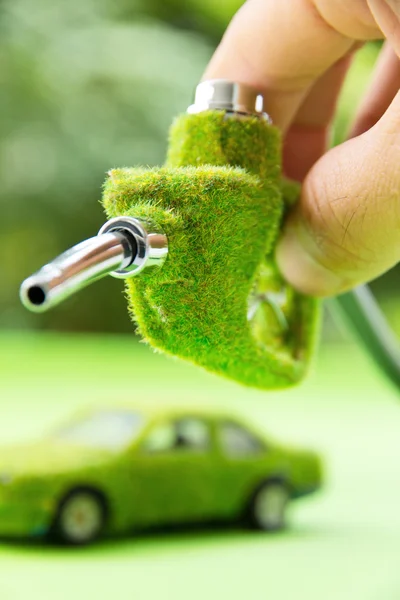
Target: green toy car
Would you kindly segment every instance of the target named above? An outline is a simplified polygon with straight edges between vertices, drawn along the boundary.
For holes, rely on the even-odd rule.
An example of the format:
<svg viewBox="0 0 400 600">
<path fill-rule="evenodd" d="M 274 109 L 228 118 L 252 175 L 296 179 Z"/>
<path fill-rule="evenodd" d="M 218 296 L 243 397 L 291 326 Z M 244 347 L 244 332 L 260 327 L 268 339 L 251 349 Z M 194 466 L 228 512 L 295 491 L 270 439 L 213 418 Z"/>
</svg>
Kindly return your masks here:
<svg viewBox="0 0 400 600">
<path fill-rule="evenodd" d="M 5 537 L 49 535 L 57 540 L 72 544 L 88 544 L 104 534 L 118 534 L 141 528 L 163 525 L 202 522 L 244 520 L 248 525 L 263 530 L 276 530 L 284 527 L 286 506 L 289 500 L 312 493 L 321 486 L 321 462 L 313 452 L 288 449 L 273 442 L 230 415 L 217 414 L 213 411 L 134 407 L 97 409 L 85 413 L 51 435 L 34 444 L 4 449 L 0 467 L 0 536 Z"/>
</svg>

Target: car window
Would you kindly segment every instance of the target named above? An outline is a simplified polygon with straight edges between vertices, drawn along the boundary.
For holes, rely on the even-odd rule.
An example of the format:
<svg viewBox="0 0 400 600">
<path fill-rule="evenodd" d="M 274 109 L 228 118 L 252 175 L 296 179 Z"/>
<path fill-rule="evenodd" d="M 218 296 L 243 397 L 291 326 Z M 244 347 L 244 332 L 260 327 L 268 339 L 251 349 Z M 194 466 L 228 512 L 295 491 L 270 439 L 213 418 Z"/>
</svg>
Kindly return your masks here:
<svg viewBox="0 0 400 600">
<path fill-rule="evenodd" d="M 100 410 L 92 413 L 63 427 L 54 434 L 55 439 L 68 443 L 108 449 L 113 450 L 120 450 L 128 446 L 138 435 L 145 421 L 143 415 L 137 411 L 123 410 Z"/>
<path fill-rule="evenodd" d="M 144 441 L 143 448 L 146 452 L 155 453 L 177 451 L 207 452 L 210 448 L 210 431 L 207 423 L 197 418 L 183 418 L 168 422 L 155 426 Z"/>
<path fill-rule="evenodd" d="M 173 449 L 175 444 L 175 432 L 174 428 L 173 423 L 166 423 L 164 424 L 158 425 L 150 432 L 148 436 L 144 441 L 143 445 L 143 449 L 150 453 L 157 452 L 165 452 Z"/>
<path fill-rule="evenodd" d="M 223 453 L 229 457 L 240 457 L 253 456 L 261 453 L 265 451 L 265 447 L 260 440 L 256 438 L 253 434 L 243 427 L 233 422 L 226 422 L 220 425 L 219 438 Z"/>
</svg>

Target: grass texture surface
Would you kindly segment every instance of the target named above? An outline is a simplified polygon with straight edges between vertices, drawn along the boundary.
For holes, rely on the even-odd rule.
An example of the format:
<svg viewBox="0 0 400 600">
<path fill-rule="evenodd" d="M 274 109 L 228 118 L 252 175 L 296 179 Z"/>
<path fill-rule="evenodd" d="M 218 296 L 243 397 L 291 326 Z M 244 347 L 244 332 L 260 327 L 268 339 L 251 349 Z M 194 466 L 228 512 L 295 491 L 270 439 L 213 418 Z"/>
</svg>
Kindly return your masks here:
<svg viewBox="0 0 400 600">
<path fill-rule="evenodd" d="M 322 600 L 397 600 L 400 595 L 398 560 L 400 549 L 400 478 L 396 475 L 400 448 L 400 412 L 398 397 L 355 345 L 322 347 L 315 369 L 304 385 L 285 391 L 266 393 L 241 387 L 213 376 L 182 362 L 155 355 L 144 344 L 138 344 L 130 337 L 15 335 L 0 334 L 0 443 L 27 442 L 48 431 L 73 413 L 93 404 L 133 402 L 139 398 L 158 405 L 173 402 L 186 407 L 208 405 L 240 415 L 280 441 L 316 449 L 324 455 L 327 468 L 327 484 L 321 493 L 294 504 L 290 515 L 291 527 L 282 534 L 266 535 L 233 529 L 195 530 L 157 532 L 108 541 L 89 548 L 78 549 L 0 541 L 0 599 L 5 600 L 84 600 L 88 598 L 128 600 L 198 600 L 223 598 L 256 600 L 260 598 Z"/>
<path fill-rule="evenodd" d="M 282 190 L 280 166 L 280 142 L 278 130 L 258 118 L 227 117 L 222 111 L 180 116 L 172 126 L 166 166 L 157 169 L 129 168 L 112 170 L 104 191 L 104 206 L 109 217 L 128 215 L 154 223 L 168 234 L 169 256 L 161 271 L 150 271 L 128 281 L 127 291 L 131 313 L 143 338 L 156 349 L 184 359 L 246 385 L 265 389 L 286 387 L 299 381 L 304 375 L 314 348 L 318 322 L 316 301 L 297 294 L 283 282 L 274 264 L 273 253 L 285 206 Z M 293 188 L 286 187 L 289 196 L 293 198 Z"/>
</svg>

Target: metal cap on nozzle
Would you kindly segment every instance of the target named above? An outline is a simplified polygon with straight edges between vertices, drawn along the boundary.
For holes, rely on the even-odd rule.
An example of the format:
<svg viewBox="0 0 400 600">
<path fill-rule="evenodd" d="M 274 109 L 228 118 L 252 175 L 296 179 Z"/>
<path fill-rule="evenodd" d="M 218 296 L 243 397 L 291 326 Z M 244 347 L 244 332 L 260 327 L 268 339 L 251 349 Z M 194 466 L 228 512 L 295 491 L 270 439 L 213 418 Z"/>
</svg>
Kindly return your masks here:
<svg viewBox="0 0 400 600">
<path fill-rule="evenodd" d="M 148 267 L 163 264 L 168 252 L 167 237 L 162 233 L 156 232 L 147 224 L 137 219 L 129 217 L 117 217 L 105 223 L 97 235 L 69 249 L 23 282 L 20 289 L 20 298 L 25 307 L 33 312 L 44 312 L 93 282 L 109 274 L 118 278 L 125 278 L 135 276 Z"/>
<path fill-rule="evenodd" d="M 187 112 L 191 114 L 203 112 L 209 110 L 223 110 L 229 113 L 233 113 L 241 115 L 256 116 L 270 121 L 270 117 L 263 111 L 264 105 L 263 95 L 249 85 L 222 79 L 202 81 L 196 88 L 194 105 L 189 106 Z"/>
</svg>

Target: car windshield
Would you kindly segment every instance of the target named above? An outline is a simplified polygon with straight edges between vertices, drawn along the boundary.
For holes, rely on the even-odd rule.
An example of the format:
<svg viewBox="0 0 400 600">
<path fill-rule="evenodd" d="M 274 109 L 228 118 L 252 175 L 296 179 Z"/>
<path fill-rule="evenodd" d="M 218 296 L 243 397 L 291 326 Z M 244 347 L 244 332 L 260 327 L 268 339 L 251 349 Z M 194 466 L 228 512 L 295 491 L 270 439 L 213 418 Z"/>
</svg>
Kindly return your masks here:
<svg viewBox="0 0 400 600">
<path fill-rule="evenodd" d="M 111 411 L 104 410 L 93 413 L 80 420 L 78 420 L 59 430 L 56 434 L 56 439 L 82 445 L 102 448 L 114 450 L 119 450 L 129 445 L 137 436 L 144 422 L 144 418 L 142 414 L 138 412 L 125 410 Z"/>
</svg>

